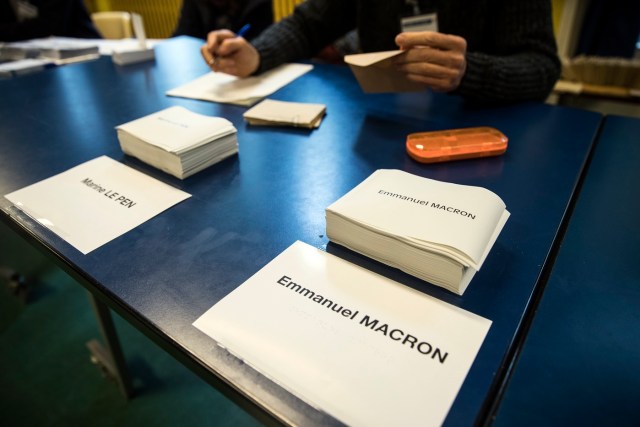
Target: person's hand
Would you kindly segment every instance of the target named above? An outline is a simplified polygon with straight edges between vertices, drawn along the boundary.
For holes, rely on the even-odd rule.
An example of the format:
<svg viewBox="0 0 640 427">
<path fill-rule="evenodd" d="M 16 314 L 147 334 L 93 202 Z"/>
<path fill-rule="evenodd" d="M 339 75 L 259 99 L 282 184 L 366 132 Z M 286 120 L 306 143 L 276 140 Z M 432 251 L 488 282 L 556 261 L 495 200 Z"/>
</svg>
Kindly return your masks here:
<svg viewBox="0 0 640 427">
<path fill-rule="evenodd" d="M 407 75 L 410 80 L 423 83 L 434 90 L 444 92 L 455 90 L 459 85 L 466 70 L 466 52 L 467 44 L 464 38 L 457 36 L 428 31 L 419 32 L 405 32 L 398 35 L 395 40 L 400 49 L 405 50 L 405 54 L 401 55 L 395 63 L 396 67 Z"/>
<path fill-rule="evenodd" d="M 207 39 L 207 43 L 201 47 L 201 54 L 208 66 L 215 72 L 222 72 L 240 77 L 246 77 L 251 75 L 258 69 L 260 62 L 259 52 L 245 39 L 228 30 L 217 30 L 209 33 Z"/>
</svg>

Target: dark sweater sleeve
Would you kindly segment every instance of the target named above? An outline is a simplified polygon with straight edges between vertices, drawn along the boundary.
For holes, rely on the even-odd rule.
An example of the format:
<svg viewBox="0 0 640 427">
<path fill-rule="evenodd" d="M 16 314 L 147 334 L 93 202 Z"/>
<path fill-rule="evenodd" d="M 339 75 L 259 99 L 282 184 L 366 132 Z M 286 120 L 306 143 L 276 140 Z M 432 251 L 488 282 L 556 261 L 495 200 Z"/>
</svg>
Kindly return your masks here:
<svg viewBox="0 0 640 427">
<path fill-rule="evenodd" d="M 497 1 L 492 8 L 492 16 L 486 20 L 492 28 L 490 37 L 481 43 L 478 50 L 474 50 L 471 41 L 467 57 L 467 67 L 466 72 L 456 92 L 468 98 L 484 101 L 507 102 L 525 100 L 543 100 L 551 91 L 560 73 L 560 62 L 557 55 L 555 39 L 553 33 L 551 17 L 551 6 L 549 0 L 527 0 L 525 1 Z"/>
<path fill-rule="evenodd" d="M 260 56 L 260 66 L 257 72 L 263 72 L 285 63 L 310 58 L 326 46 L 353 28 L 356 21 L 356 0 L 305 0 L 295 9 L 293 14 L 268 28 L 257 38 L 252 41 L 252 45 L 256 48 Z"/>
</svg>

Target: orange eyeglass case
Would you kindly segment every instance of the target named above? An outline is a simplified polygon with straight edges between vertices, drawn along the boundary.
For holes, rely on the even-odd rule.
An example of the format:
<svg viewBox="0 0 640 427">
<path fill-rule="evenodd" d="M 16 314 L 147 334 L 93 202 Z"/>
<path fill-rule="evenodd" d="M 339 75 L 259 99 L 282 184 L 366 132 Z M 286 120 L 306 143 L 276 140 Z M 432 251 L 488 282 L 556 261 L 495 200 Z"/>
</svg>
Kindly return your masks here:
<svg viewBox="0 0 640 427">
<path fill-rule="evenodd" d="M 407 136 L 406 145 L 407 153 L 418 162 L 427 163 L 432 163 L 481 157 L 495 156 L 503 154 L 507 150 L 508 139 L 503 133 L 493 127 L 474 127 L 460 129 L 412 133 Z"/>
</svg>

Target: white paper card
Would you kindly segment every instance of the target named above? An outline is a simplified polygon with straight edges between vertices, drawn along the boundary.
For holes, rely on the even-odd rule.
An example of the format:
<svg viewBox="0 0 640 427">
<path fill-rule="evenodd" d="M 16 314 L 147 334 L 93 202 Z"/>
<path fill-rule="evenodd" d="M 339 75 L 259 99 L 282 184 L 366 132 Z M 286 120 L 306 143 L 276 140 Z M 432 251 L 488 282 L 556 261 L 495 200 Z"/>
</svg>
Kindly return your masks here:
<svg viewBox="0 0 640 427">
<path fill-rule="evenodd" d="M 174 205 L 190 197 L 190 194 L 174 188 L 103 155 L 52 177 L 5 195 L 15 206 L 58 235 L 84 254 L 88 253 L 141 224 Z"/>
<path fill-rule="evenodd" d="M 256 76 L 244 78 L 240 78 L 223 73 L 210 72 L 186 84 L 168 91 L 167 95 L 172 96 L 243 105 L 251 105 L 283 87 L 312 69 L 312 65 L 292 63 L 282 65 L 276 68 Z"/>
<path fill-rule="evenodd" d="M 330 414 L 346 424 L 368 426 L 413 425 L 428 426 L 442 424 L 492 323 L 488 320 L 397 283 L 300 242 L 296 242 L 257 273 L 202 315 L 194 325 L 238 357 L 309 404 Z"/>
</svg>

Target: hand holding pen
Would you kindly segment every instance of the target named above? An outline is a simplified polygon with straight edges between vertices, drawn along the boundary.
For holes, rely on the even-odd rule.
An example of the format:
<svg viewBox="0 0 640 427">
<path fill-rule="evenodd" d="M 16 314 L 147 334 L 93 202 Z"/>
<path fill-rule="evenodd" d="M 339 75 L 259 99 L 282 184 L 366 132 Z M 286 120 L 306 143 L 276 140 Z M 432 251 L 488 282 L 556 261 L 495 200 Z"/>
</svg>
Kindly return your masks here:
<svg viewBox="0 0 640 427">
<path fill-rule="evenodd" d="M 257 51 L 243 36 L 251 28 L 248 24 L 241 28 L 236 34 L 229 30 L 221 30 L 213 31 L 208 34 L 207 41 L 201 48 L 201 53 L 208 66 L 215 72 L 222 72 L 240 77 L 246 77 L 252 74 L 258 69 L 260 59 Z"/>
</svg>

